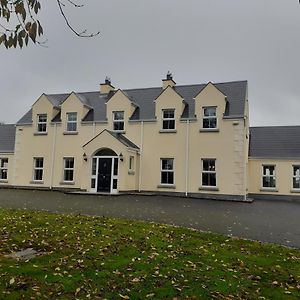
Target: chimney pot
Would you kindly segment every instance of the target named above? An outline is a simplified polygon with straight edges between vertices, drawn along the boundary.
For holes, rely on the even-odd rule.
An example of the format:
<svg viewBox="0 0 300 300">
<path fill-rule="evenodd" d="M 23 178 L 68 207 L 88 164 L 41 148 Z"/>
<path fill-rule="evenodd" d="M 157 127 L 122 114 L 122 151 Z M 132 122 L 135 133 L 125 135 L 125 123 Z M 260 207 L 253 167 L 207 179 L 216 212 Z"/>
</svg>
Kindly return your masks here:
<svg viewBox="0 0 300 300">
<path fill-rule="evenodd" d="M 111 81 L 111 79 L 107 76 L 106 75 L 105 82 L 100 84 L 100 93 L 104 94 L 108 94 L 110 92 L 114 90 L 114 86 L 112 86 Z"/>
<path fill-rule="evenodd" d="M 171 72 L 169 71 L 168 70 L 166 77 L 167 78 L 162 80 L 163 82 L 163 89 L 166 89 L 168 86 L 173 87 L 177 84 L 176 83 L 173 79 L 173 76 Z"/>
</svg>

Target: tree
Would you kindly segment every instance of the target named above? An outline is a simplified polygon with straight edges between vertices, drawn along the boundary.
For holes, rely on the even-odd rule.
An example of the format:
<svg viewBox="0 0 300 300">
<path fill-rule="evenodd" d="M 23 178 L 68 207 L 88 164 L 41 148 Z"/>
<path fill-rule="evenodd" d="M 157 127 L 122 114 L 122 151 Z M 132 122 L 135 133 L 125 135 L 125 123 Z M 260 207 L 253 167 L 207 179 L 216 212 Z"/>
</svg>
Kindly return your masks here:
<svg viewBox="0 0 300 300">
<path fill-rule="evenodd" d="M 0 0 L 0 44 L 7 48 L 28 46 L 30 42 L 35 44 L 44 45 L 45 41 L 41 41 L 41 37 L 44 33 L 43 27 L 37 17 L 41 9 L 41 1 L 37 0 Z M 56 0 L 60 12 L 70 30 L 76 35 L 80 37 L 92 37 L 98 35 L 100 32 L 88 34 L 86 30 L 79 32 L 72 27 L 65 13 L 66 4 L 60 0 Z M 84 5 L 78 4 L 70 0 L 65 0 L 66 3 L 78 9 Z"/>
</svg>

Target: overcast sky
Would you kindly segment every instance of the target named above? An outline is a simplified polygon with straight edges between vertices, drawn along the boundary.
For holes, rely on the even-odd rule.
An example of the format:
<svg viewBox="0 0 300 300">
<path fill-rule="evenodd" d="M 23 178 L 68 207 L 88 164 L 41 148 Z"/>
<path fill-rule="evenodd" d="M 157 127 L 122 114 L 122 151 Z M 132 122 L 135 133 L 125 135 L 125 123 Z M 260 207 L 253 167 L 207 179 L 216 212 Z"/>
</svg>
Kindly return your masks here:
<svg viewBox="0 0 300 300">
<path fill-rule="evenodd" d="M 24 114 L 42 93 L 58 93 L 74 91 L 91 91 L 98 90 L 106 75 L 110 77 L 114 86 L 118 88 L 133 88 L 159 86 L 167 71 L 171 71 L 177 84 L 188 84 L 242 80 L 249 80 L 250 125 L 300 125 L 300 6 L 297 0 L 141 0 L 111 0 L 107 1 L 93 0 L 86 1 L 86 7 L 81 9 L 69 9 L 67 13 L 72 24 L 79 30 L 87 28 L 91 31 L 101 31 L 101 36 L 89 39 L 75 37 L 65 25 L 54 1 L 42 1 L 42 10 L 40 20 L 43 25 L 48 48 L 32 45 L 22 50 L 0 48 L 1 61 L 0 72 L 1 91 L 0 98 L 0 121 L 13 124 Z"/>
</svg>

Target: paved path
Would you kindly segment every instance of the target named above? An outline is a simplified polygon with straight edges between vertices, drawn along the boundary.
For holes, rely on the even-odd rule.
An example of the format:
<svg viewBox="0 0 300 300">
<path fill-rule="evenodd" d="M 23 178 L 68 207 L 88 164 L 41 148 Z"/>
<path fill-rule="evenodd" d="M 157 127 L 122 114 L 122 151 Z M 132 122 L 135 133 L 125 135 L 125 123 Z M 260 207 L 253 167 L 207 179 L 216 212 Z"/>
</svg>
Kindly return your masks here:
<svg viewBox="0 0 300 300">
<path fill-rule="evenodd" d="M 251 203 L 239 203 L 231 202 L 156 196 L 127 195 L 117 196 L 76 195 L 57 192 L 0 189 L 0 207 L 7 208 L 21 208 L 35 210 L 43 210 L 61 213 L 78 213 L 91 215 L 116 217 L 152 221 L 176 225 L 257 240 L 282 244 L 300 248 L 300 202 L 268 201 L 255 201 Z"/>
</svg>

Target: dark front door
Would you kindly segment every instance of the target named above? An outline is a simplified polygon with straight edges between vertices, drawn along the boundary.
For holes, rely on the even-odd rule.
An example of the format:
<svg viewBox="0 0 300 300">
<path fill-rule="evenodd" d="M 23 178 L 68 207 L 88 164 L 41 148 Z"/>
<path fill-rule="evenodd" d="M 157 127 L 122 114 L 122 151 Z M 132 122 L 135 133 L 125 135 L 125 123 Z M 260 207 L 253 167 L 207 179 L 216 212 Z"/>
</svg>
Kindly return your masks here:
<svg viewBox="0 0 300 300">
<path fill-rule="evenodd" d="M 98 183 L 97 192 L 106 192 L 110 193 L 111 183 L 111 177 L 112 159 L 110 158 L 100 158 L 99 160 L 98 179 Z"/>
</svg>

